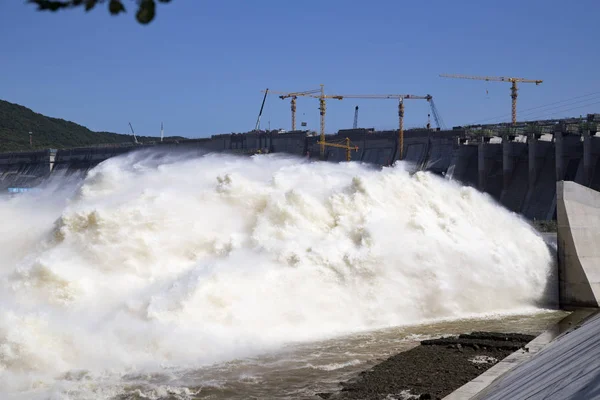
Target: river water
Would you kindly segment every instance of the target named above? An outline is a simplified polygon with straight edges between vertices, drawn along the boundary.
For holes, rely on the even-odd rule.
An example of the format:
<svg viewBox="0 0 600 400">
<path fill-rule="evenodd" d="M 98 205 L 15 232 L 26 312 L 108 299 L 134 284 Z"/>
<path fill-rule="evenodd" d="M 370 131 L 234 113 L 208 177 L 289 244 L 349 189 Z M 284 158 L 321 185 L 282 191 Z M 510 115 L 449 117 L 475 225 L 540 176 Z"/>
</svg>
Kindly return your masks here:
<svg viewBox="0 0 600 400">
<path fill-rule="evenodd" d="M 502 208 L 484 194 L 427 173 L 408 174 L 402 164 L 381 170 L 354 163 L 319 163 L 271 154 L 249 158 L 220 155 L 193 156 L 140 152 L 108 160 L 89 172 L 83 181 L 52 180 L 40 191 L 0 199 L 0 305 L 0 398 L 18 399 L 233 398 L 309 398 L 317 392 L 335 390 L 338 382 L 375 363 L 377 359 L 414 346 L 421 338 L 477 330 L 493 330 L 537 333 L 563 315 L 552 310 L 556 297 L 553 258 L 543 239 L 524 220 Z"/>
<path fill-rule="evenodd" d="M 320 400 L 318 393 L 340 390 L 339 382 L 352 378 L 359 372 L 369 368 L 389 356 L 417 346 L 420 340 L 474 331 L 517 332 L 537 335 L 569 314 L 562 311 L 545 310 L 531 314 L 506 316 L 490 316 L 486 318 L 464 319 L 403 327 L 398 327 L 350 335 L 324 341 L 290 345 L 270 354 L 256 356 L 177 373 L 155 375 L 150 384 L 147 376 L 129 375 L 121 387 L 121 399 L 167 398 L 176 399 L 305 399 Z"/>
</svg>

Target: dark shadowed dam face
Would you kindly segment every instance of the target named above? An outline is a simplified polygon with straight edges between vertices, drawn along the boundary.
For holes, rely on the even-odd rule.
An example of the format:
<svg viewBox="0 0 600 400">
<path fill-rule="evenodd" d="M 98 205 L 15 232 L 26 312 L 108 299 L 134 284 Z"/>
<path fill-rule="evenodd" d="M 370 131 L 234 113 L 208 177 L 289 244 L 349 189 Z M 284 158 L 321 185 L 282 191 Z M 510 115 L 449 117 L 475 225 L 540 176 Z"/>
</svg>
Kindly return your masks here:
<svg viewBox="0 0 600 400">
<path fill-rule="evenodd" d="M 287 346 L 314 343 L 390 328 L 448 320 L 537 312 L 552 301 L 547 290 L 553 279 L 552 257 L 543 239 L 525 221 L 498 205 L 487 195 L 429 173 L 405 171 L 403 163 L 379 171 L 356 163 L 315 163 L 304 159 L 274 155 L 239 157 L 210 154 L 200 157 L 139 153 L 112 158 L 90 170 L 83 181 L 71 185 L 59 180 L 37 192 L 0 198 L 0 216 L 2 220 L 0 314 L 0 397 L 46 398 L 53 393 L 68 398 L 116 397 L 140 385 L 163 396 L 194 398 L 190 391 L 207 384 L 202 371 L 208 365 L 250 365 L 252 356 L 278 353 Z M 366 357 L 362 355 L 328 356 L 309 371 L 324 371 L 361 365 Z M 267 356 L 265 363 L 289 363 Z M 178 382 L 173 390 L 168 388 L 170 377 Z"/>
</svg>

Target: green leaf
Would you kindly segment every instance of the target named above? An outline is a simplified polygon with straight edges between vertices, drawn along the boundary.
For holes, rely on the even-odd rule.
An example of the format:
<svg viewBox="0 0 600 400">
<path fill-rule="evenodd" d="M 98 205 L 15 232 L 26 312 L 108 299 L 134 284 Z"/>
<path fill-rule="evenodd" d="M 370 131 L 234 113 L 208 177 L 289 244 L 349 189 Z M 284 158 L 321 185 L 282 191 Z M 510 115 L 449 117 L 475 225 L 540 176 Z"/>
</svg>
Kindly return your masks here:
<svg viewBox="0 0 600 400">
<path fill-rule="evenodd" d="M 95 7 L 97 2 L 97 0 L 87 0 L 85 4 L 85 11 L 89 11 Z"/>
<path fill-rule="evenodd" d="M 142 24 L 147 24 L 153 20 L 155 16 L 155 8 L 156 6 L 154 0 L 142 0 L 139 7 L 136 17 L 137 21 Z"/>
<path fill-rule="evenodd" d="M 122 12 L 126 12 L 125 8 L 121 2 L 122 1 L 116 0 L 110 0 L 109 7 L 109 12 L 113 15 L 117 15 Z"/>
</svg>

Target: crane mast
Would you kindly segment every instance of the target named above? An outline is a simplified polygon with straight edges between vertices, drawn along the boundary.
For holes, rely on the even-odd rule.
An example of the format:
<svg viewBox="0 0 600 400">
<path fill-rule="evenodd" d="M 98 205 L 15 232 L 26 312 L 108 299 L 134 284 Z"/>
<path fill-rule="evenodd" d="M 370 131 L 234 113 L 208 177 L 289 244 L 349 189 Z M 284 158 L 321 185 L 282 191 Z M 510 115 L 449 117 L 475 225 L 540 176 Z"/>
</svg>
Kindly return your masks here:
<svg viewBox="0 0 600 400">
<path fill-rule="evenodd" d="M 451 78 L 465 79 L 478 80 L 490 81 L 507 82 L 511 83 L 512 114 L 512 124 L 516 126 L 517 118 L 517 108 L 518 88 L 517 83 L 535 83 L 536 86 L 542 83 L 542 80 L 527 79 L 523 78 L 507 77 L 481 76 L 475 76 L 456 74 L 441 74 L 440 77 Z"/>
<path fill-rule="evenodd" d="M 260 121 L 262 114 L 266 98 L 269 91 L 268 87 L 264 92 L 265 94 L 263 98 L 263 99 L 259 113 L 256 123 L 255 127 L 255 131 L 258 131 L 260 125 Z"/>
<path fill-rule="evenodd" d="M 322 160 L 324 160 L 325 152 L 325 119 L 326 107 L 324 90 L 324 86 L 325 85 L 321 84 L 320 91 L 319 103 L 320 117 L 320 156 Z"/>
<path fill-rule="evenodd" d="M 403 122 L 404 118 L 404 105 L 403 100 L 404 99 L 400 98 L 398 107 L 399 123 L 399 141 L 398 148 L 399 160 L 403 160 L 403 152 L 404 130 L 404 126 Z"/>
<path fill-rule="evenodd" d="M 292 131 L 295 131 L 296 129 L 296 101 L 297 97 L 295 96 L 294 95 L 291 99 L 291 127 Z"/>
<path fill-rule="evenodd" d="M 359 107 L 357 106 L 356 105 L 355 109 L 353 125 L 353 129 L 357 129 L 358 125 L 358 113 Z"/>
<path fill-rule="evenodd" d="M 130 129 L 131 129 L 134 140 L 134 143 L 137 144 L 138 144 L 138 141 L 133 128 L 131 122 L 129 122 Z"/>
</svg>

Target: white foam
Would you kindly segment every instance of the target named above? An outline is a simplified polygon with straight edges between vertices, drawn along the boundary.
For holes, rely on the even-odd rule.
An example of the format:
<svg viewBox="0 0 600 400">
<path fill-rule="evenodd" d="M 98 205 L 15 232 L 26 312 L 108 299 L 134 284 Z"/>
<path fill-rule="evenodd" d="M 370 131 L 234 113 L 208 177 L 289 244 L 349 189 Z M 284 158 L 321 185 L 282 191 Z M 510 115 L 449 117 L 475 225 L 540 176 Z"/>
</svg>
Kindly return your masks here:
<svg viewBox="0 0 600 400">
<path fill-rule="evenodd" d="M 248 158 L 214 155 L 192 159 L 156 156 L 140 153 L 108 160 L 93 170 L 71 200 L 46 194 L 1 201 L 0 270 L 0 393 L 4 399 L 11 394 L 59 393 L 64 397 L 63 385 L 84 387 L 96 379 L 116 379 L 126 373 L 203 364 L 257 353 L 291 341 L 313 340 L 362 330 L 415 323 L 420 321 L 534 309 L 547 299 L 546 285 L 551 276 L 551 257 L 542 239 L 522 220 L 495 204 L 490 197 L 427 173 L 407 174 L 400 165 L 379 171 L 353 163 L 309 163 L 294 158 L 271 155 Z M 89 377 L 83 383 L 63 378 L 71 370 L 85 370 Z"/>
<path fill-rule="evenodd" d="M 308 367 L 315 369 L 326 371 L 332 371 L 348 367 L 349 366 L 353 366 L 358 365 L 362 362 L 361 361 L 357 359 L 353 359 L 345 362 L 333 363 L 318 365 L 308 364 Z"/>
</svg>

